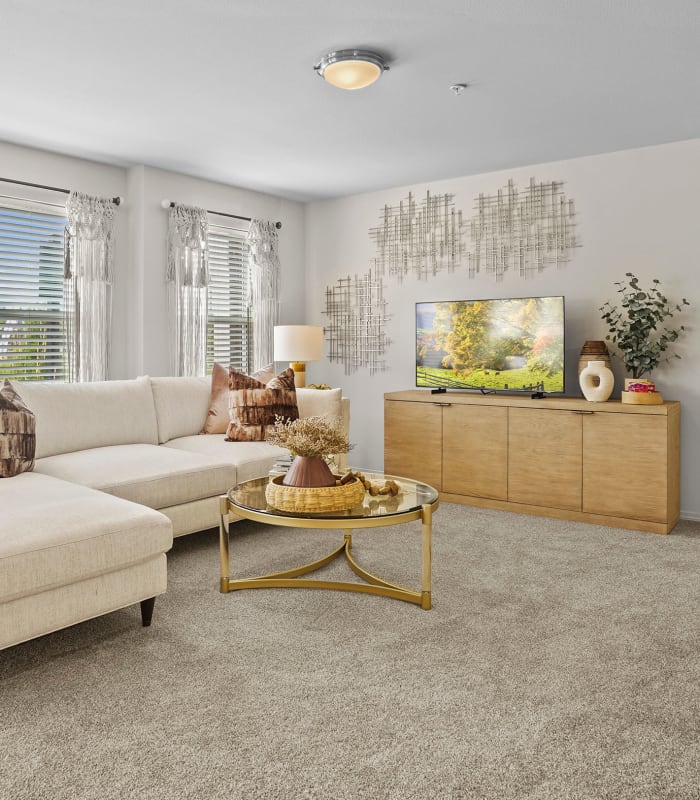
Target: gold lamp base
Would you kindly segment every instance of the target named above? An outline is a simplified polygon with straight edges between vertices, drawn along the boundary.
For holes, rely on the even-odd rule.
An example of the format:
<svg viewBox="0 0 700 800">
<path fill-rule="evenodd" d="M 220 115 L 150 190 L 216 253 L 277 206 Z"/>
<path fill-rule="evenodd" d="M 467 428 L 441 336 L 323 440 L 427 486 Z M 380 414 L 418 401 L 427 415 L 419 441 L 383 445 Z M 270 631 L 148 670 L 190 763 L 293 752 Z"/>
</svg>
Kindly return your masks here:
<svg viewBox="0 0 700 800">
<path fill-rule="evenodd" d="M 295 388 L 304 388 L 306 385 L 306 366 L 305 362 L 290 362 L 290 366 L 294 372 Z"/>
</svg>

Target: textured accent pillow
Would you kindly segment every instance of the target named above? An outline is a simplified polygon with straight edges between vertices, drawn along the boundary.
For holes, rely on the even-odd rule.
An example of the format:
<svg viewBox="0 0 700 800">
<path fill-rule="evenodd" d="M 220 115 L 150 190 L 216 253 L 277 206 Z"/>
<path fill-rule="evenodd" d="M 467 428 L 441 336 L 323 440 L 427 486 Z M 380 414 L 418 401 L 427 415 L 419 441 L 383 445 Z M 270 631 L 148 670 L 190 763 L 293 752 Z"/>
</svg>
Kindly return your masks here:
<svg viewBox="0 0 700 800">
<path fill-rule="evenodd" d="M 210 405 L 202 433 L 211 434 L 226 433 L 229 422 L 229 368 L 214 362 L 212 373 Z"/>
<path fill-rule="evenodd" d="M 274 426 L 276 415 L 292 421 L 299 417 L 297 405 L 293 371 L 290 367 L 275 377 L 266 384 L 231 368 L 229 372 L 229 409 L 230 421 L 226 434 L 226 441 L 263 441 L 266 437 L 267 429 Z"/>
<path fill-rule="evenodd" d="M 0 390 L 0 478 L 7 478 L 33 469 L 35 461 L 35 449 L 36 445 L 35 428 L 35 416 L 27 407 L 9 381 L 5 380 L 3 386 Z"/>
<path fill-rule="evenodd" d="M 229 423 L 229 372 L 235 370 L 214 362 L 212 373 L 210 403 L 202 434 L 215 434 L 226 433 Z M 275 377 L 273 365 L 270 364 L 253 373 L 250 377 L 265 385 Z"/>
<path fill-rule="evenodd" d="M 251 373 L 250 377 L 254 378 L 261 382 L 265 384 L 269 383 L 275 377 L 274 364 L 271 363 Z"/>
</svg>

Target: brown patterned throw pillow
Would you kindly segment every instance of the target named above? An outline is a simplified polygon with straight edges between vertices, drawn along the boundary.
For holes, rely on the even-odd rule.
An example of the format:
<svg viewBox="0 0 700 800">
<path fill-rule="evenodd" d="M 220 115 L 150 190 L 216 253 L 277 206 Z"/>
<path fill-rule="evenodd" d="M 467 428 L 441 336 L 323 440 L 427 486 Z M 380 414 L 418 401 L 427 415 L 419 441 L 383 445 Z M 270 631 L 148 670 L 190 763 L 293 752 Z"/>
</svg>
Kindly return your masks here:
<svg viewBox="0 0 700 800">
<path fill-rule="evenodd" d="M 276 415 L 292 421 L 298 418 L 298 412 L 293 371 L 290 367 L 272 379 L 266 384 L 231 368 L 229 372 L 229 410 L 230 420 L 226 437 L 226 441 L 260 441 L 265 439 L 267 430 L 274 425 Z"/>
<path fill-rule="evenodd" d="M 214 363 L 212 371 L 211 394 L 209 410 L 202 432 L 204 434 L 219 434 L 226 433 L 229 423 L 229 376 L 230 368 L 218 363 Z M 253 373 L 251 377 L 265 384 L 275 377 L 273 365 L 270 364 Z"/>
<path fill-rule="evenodd" d="M 0 478 L 7 478 L 33 469 L 35 461 L 35 416 L 26 406 L 9 381 L 5 380 L 3 386 L 0 390 Z"/>
</svg>

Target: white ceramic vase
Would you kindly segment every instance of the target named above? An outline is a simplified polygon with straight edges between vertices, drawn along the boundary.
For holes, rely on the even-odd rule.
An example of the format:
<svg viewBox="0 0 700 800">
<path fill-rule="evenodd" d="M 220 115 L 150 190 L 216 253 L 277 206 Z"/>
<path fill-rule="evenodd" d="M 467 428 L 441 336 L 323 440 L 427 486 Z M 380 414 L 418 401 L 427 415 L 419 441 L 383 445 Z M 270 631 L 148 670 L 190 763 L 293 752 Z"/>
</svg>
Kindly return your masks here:
<svg viewBox="0 0 700 800">
<path fill-rule="evenodd" d="M 580 373 L 579 378 L 580 387 L 586 400 L 594 402 L 604 402 L 608 400 L 613 390 L 614 384 L 614 378 L 613 374 L 604 361 L 589 361 L 587 365 Z M 596 386 L 595 378 L 599 379 Z"/>
</svg>

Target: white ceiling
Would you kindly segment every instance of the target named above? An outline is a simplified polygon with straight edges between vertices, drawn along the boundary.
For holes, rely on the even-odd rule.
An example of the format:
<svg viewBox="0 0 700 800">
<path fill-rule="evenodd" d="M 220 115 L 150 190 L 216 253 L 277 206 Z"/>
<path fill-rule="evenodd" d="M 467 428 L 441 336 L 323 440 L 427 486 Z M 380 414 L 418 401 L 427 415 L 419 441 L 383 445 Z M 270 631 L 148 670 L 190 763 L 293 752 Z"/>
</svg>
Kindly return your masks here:
<svg viewBox="0 0 700 800">
<path fill-rule="evenodd" d="M 120 165 L 145 164 L 300 200 L 317 199 L 696 137 L 700 136 L 700 2 L 694 0 L 352 0 L 69 0 L 0 0 L 0 86 L 0 139 Z M 391 68 L 374 86 L 355 92 L 340 91 L 324 83 L 311 68 L 326 51 L 352 47 L 378 50 L 389 58 Z M 471 84 L 461 96 L 454 96 L 448 88 L 459 81 Z"/>
</svg>

